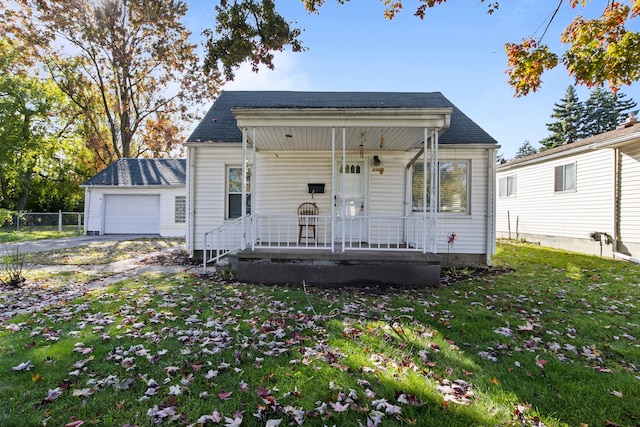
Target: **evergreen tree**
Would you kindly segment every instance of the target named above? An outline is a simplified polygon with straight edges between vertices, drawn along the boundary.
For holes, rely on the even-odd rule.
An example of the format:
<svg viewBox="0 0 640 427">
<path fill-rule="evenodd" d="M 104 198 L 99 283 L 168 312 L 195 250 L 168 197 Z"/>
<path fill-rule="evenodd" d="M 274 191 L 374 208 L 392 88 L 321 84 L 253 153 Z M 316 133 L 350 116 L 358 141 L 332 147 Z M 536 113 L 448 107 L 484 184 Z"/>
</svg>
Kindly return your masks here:
<svg viewBox="0 0 640 427">
<path fill-rule="evenodd" d="M 516 153 L 514 159 L 517 159 L 525 157 L 534 154 L 538 153 L 538 150 L 534 147 L 531 144 L 528 140 L 525 140 L 525 141 L 520 147 Z"/>
<path fill-rule="evenodd" d="M 631 99 L 626 99 L 626 95 L 620 92 L 614 93 L 598 88 L 591 92 L 589 99 L 585 103 L 586 114 L 582 124 L 582 132 L 584 137 L 595 135 L 616 129 L 617 127 L 638 104 Z"/>
<path fill-rule="evenodd" d="M 550 116 L 557 120 L 546 124 L 547 128 L 552 134 L 539 142 L 542 146 L 541 150 L 550 149 L 561 145 L 566 142 L 573 142 L 581 137 L 580 122 L 584 113 L 584 107 L 578 96 L 574 86 L 569 86 L 566 91 L 565 96 L 559 102 L 554 104 L 553 112 Z"/>
</svg>

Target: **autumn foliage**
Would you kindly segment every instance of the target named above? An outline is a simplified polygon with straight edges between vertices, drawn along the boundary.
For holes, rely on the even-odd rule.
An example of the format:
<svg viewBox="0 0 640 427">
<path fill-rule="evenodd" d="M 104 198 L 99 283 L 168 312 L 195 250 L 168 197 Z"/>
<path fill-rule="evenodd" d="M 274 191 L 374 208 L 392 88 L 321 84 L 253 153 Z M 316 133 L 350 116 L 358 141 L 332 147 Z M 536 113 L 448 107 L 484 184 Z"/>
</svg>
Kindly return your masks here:
<svg viewBox="0 0 640 427">
<path fill-rule="evenodd" d="M 629 29 L 631 21 L 640 14 L 640 0 L 608 1 L 599 17 L 595 19 L 587 19 L 579 15 L 567 26 L 560 38 L 560 42 L 568 47 L 565 52 L 553 52 L 549 46 L 543 42 L 547 30 L 566 0 L 556 0 L 556 5 L 550 7 L 550 18 L 543 27 L 541 36 L 534 34 L 523 38 L 520 43 L 505 43 L 507 62 L 508 83 L 513 87 L 515 96 L 524 96 L 539 89 L 542 84 L 542 73 L 555 67 L 561 62 L 577 84 L 591 87 L 608 85 L 614 93 L 619 87 L 630 84 L 640 79 L 640 34 Z M 402 11 L 404 4 L 410 2 L 399 0 L 383 0 L 385 18 L 392 19 Z M 421 19 L 425 17 L 428 9 L 444 4 L 447 0 L 413 0 L 417 3 L 414 15 Z M 301 0 L 309 12 L 317 12 L 326 0 Z M 599 6 L 588 4 L 587 0 L 568 0 L 569 5 L 574 9 Z M 492 14 L 499 10 L 500 2 L 481 0 L 487 8 L 487 13 Z M 350 0 L 337 0 L 340 5 Z"/>
</svg>

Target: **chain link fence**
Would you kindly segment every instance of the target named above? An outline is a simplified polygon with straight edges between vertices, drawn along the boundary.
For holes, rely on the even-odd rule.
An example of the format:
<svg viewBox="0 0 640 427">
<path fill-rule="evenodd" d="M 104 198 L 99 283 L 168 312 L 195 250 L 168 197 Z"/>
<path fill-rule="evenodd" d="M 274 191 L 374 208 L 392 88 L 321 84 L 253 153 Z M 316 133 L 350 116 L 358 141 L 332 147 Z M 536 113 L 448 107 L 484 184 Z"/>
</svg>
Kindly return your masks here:
<svg viewBox="0 0 640 427">
<path fill-rule="evenodd" d="M 0 231 L 8 232 L 13 231 L 82 231 L 84 215 L 79 212 L 64 212 L 60 211 L 53 213 L 19 212 L 11 214 L 11 219 L 5 219 L 0 226 Z"/>
</svg>

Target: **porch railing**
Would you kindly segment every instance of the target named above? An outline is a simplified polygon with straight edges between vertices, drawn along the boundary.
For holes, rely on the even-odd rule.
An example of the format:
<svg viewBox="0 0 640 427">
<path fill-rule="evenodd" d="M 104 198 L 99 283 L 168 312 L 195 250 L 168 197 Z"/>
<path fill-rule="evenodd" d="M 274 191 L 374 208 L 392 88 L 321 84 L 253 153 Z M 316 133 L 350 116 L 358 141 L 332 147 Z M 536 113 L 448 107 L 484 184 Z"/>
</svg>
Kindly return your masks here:
<svg viewBox="0 0 640 427">
<path fill-rule="evenodd" d="M 243 238 L 247 238 L 246 230 L 251 230 L 251 217 L 242 218 L 241 217 L 228 222 L 221 226 L 204 234 L 203 269 L 206 274 L 207 263 L 214 263 L 226 256 L 230 253 L 238 251 L 242 248 Z"/>
<path fill-rule="evenodd" d="M 333 242 L 331 230 L 333 224 L 330 216 L 315 216 L 315 228 L 308 226 L 301 227 L 300 217 L 295 215 L 256 215 L 249 217 L 236 219 L 204 234 L 203 268 L 206 273 L 207 264 L 216 262 L 229 254 L 240 250 L 243 246 L 243 238 L 249 248 L 308 249 L 333 250 L 339 252 L 346 250 L 372 250 L 423 251 L 427 240 L 425 234 L 433 233 L 429 228 L 429 221 L 419 216 L 360 216 L 336 220 L 336 230 Z"/>
<path fill-rule="evenodd" d="M 308 216 L 286 215 L 255 215 L 253 248 L 289 248 L 312 249 L 331 249 L 331 216 Z M 305 225 L 310 223 L 316 225 Z"/>
<path fill-rule="evenodd" d="M 317 216 L 317 222 L 314 239 L 313 228 L 304 226 L 300 229 L 300 217 L 293 215 L 256 215 L 254 219 L 254 233 L 255 239 L 251 248 L 284 248 L 307 249 L 323 249 L 339 251 L 346 250 L 389 250 L 418 251 L 424 248 L 423 230 L 425 230 L 425 222 L 422 217 L 414 216 L 359 216 L 336 220 L 336 230 L 333 243 L 331 231 L 332 223 L 330 216 Z M 302 231 L 302 239 L 297 238 Z"/>
</svg>

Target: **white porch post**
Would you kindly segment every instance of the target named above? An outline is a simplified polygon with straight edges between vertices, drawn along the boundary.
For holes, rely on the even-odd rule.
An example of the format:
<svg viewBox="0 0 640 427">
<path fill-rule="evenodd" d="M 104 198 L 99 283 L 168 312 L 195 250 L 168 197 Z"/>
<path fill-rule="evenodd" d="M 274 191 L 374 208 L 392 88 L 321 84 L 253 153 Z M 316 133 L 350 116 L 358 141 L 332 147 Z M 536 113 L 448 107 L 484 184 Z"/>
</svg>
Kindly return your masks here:
<svg viewBox="0 0 640 427">
<path fill-rule="evenodd" d="M 430 227 L 428 227 L 427 216 L 427 195 L 431 194 L 431 198 L 429 200 L 429 206 L 431 206 L 432 197 L 433 193 L 428 193 L 432 190 L 427 187 L 428 180 L 427 179 L 428 168 L 427 158 L 429 138 L 429 128 L 424 128 L 424 135 L 425 147 L 424 154 L 423 177 L 423 211 L 422 215 L 423 219 L 423 240 L 422 244 L 423 248 L 423 253 L 426 253 L 427 251 L 428 232 L 431 232 Z M 431 185 L 434 183 L 431 181 Z"/>
<path fill-rule="evenodd" d="M 242 226 L 241 249 L 245 250 L 247 245 L 246 232 L 246 217 L 247 213 L 246 192 L 246 180 L 247 164 L 246 160 L 247 148 L 247 129 L 243 127 L 242 132 L 242 197 L 241 202 L 242 222 Z"/>
<path fill-rule="evenodd" d="M 256 190 L 256 181 L 257 165 L 256 158 L 257 160 L 256 147 L 256 128 L 253 128 L 252 143 L 252 171 L 250 183 L 250 187 L 251 193 L 250 192 L 251 206 L 251 214 L 252 222 L 251 220 L 252 229 L 251 242 L 251 246 L 252 250 L 255 250 L 256 239 L 257 233 L 257 223 L 255 214 L 256 210 L 255 198 Z"/>
<path fill-rule="evenodd" d="M 336 171 L 335 162 L 336 164 L 335 154 L 336 132 L 335 126 L 332 130 L 332 140 L 331 163 L 331 222 L 330 220 L 331 228 L 330 236 L 331 240 L 331 252 L 335 254 L 335 227 L 337 223 L 336 218 L 336 190 L 335 185 Z"/>
<path fill-rule="evenodd" d="M 342 148 L 342 179 L 341 192 L 342 196 L 341 200 L 340 213 L 342 216 L 342 237 L 341 235 L 342 243 L 342 252 L 344 253 L 346 250 L 346 212 L 345 202 L 346 186 L 346 129 L 344 126 L 342 130 L 343 135 Z"/>
<path fill-rule="evenodd" d="M 431 244 L 430 252 L 437 253 L 437 235 L 438 231 L 437 222 L 437 214 L 438 209 L 437 202 L 439 191 L 439 178 L 438 155 L 438 138 L 439 128 L 432 129 L 431 145 L 430 149 L 431 157 L 431 181 L 430 186 L 431 196 L 430 203 L 431 207 L 430 212 Z"/>
</svg>

